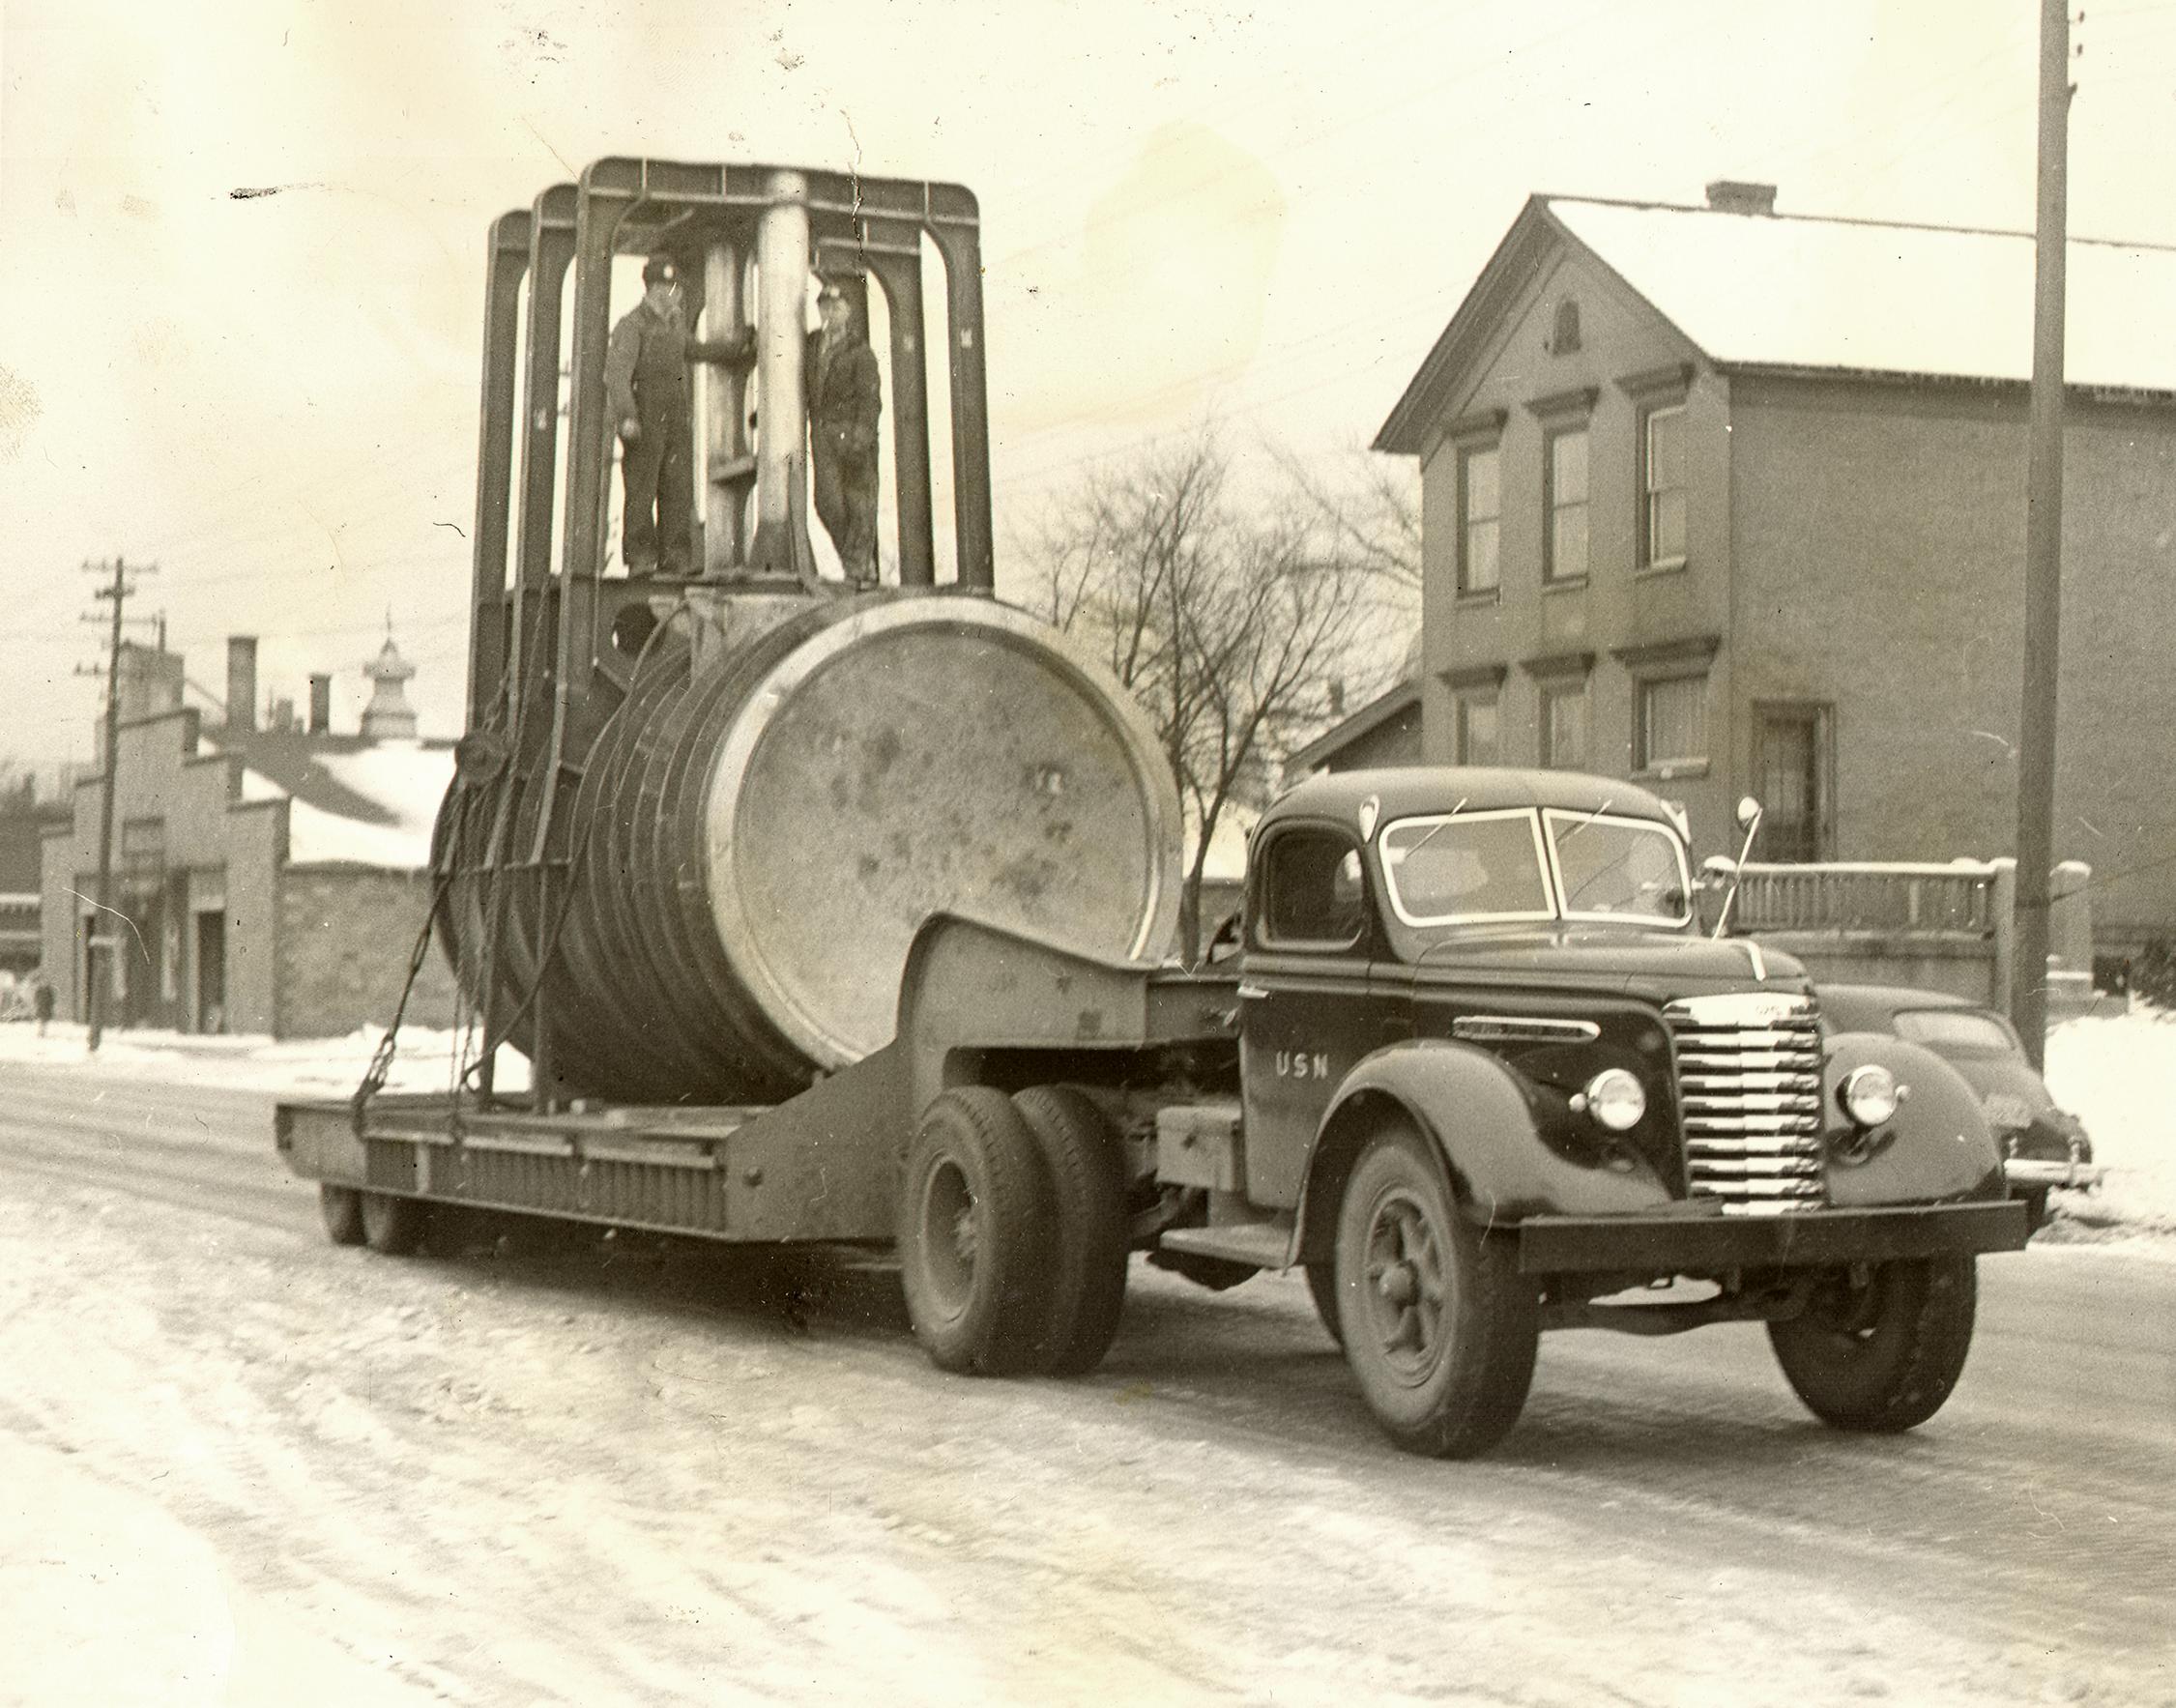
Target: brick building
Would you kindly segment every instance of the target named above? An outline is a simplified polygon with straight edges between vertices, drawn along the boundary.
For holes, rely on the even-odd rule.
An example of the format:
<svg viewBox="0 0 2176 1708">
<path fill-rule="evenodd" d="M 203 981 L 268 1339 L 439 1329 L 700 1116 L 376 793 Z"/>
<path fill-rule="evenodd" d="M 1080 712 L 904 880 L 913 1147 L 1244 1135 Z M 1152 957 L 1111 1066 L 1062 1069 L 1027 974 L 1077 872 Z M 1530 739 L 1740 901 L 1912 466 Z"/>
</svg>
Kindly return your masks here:
<svg viewBox="0 0 2176 1708">
<path fill-rule="evenodd" d="M 390 1020 L 429 899 L 428 854 L 431 821 L 453 769 L 450 743 L 420 741 L 399 687 L 410 673 L 390 639 L 367 672 L 379 688 L 357 735 L 330 730 L 330 678 L 312 679 L 309 722 L 299 727 L 284 701 L 267 725 L 257 721 L 254 641 L 230 642 L 226 719 L 204 730 L 199 710 L 163 692 L 120 720 L 114 824 L 114 906 L 124 918 L 94 936 L 102 775 L 77 782 L 71 814 L 43 842 L 42 951 L 65 1018 L 84 1019 L 91 978 L 108 977 L 108 1024 L 293 1036 L 333 1035 Z M 441 956 L 427 959 L 407 1013 L 419 1025 L 449 1025 L 455 1008 L 451 976 Z M 146 674 L 159 682 L 182 682 L 178 660 Z"/>
<path fill-rule="evenodd" d="M 1734 797 L 1753 792 L 1768 805 L 1762 851 L 1769 859 L 1921 859 L 2007 854 L 2015 837 L 2033 242 L 2019 234 L 1776 216 L 1772 187 L 1718 184 L 1702 209 L 1539 196 L 1528 201 L 1381 429 L 1377 449 L 1421 459 L 1426 570 L 1421 668 L 1410 681 L 1301 753 L 1302 766 L 1340 766 L 1382 748 L 1409 752 L 1413 709 L 1428 760 L 1555 765 L 1637 777 L 1686 802 L 1703 845 L 1723 846 Z M 2176 721 L 2168 717 L 2176 660 L 2176 250 L 2074 241 L 2069 259 L 2068 410 L 2057 854 L 2093 866 L 2095 936 L 2105 951 L 2176 931 Z"/>
</svg>

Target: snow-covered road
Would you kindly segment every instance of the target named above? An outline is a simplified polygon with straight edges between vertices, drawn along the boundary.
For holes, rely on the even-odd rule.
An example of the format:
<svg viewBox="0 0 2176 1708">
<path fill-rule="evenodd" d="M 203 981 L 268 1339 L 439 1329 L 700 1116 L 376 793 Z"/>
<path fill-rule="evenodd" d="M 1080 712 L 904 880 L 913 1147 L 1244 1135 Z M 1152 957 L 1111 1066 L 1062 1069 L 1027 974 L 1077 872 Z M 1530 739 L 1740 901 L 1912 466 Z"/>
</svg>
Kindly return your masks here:
<svg viewBox="0 0 2176 1708">
<path fill-rule="evenodd" d="M 2164 1609 L 2176 1585 L 2176 1266 L 2103 1250 L 2041 1249 L 1986 1262 L 1981 1339 L 1959 1393 L 1930 1426 L 1900 1440 L 1847 1439 L 1802 1417 L 1751 1327 L 1656 1343 L 1576 1333 L 1550 1337 L 1528 1413 L 1495 1459 L 1468 1466 L 1407 1461 L 1382 1447 L 1296 1282 L 1262 1280 L 1216 1299 L 1141 1268 L 1112 1361 L 1085 1383 L 976 1383 L 938 1375 L 907 1336 L 889 1273 L 826 1263 L 806 1283 L 685 1250 L 461 1237 L 405 1263 L 326 1244 L 310 1195 L 272 1156 L 263 1092 L 16 1065 L 0 1134 L 0 1702 L 862 1700 L 1787 1703 L 1835 1700 L 2164 1702 L 2176 1688 Z"/>
</svg>

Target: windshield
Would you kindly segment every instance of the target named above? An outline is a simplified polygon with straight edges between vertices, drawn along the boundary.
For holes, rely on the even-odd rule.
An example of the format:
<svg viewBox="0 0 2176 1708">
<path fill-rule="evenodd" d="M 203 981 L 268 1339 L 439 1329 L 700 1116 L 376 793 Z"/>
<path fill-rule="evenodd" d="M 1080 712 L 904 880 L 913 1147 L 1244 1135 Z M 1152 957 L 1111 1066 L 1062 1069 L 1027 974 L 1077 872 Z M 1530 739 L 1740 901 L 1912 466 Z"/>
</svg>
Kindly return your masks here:
<svg viewBox="0 0 2176 1708">
<path fill-rule="evenodd" d="M 1553 915 L 1536 823 L 1530 810 L 1517 809 L 1403 820 L 1383 829 L 1379 845 L 1392 909 L 1408 925 L 1421 926 L 1450 921 L 1545 919 Z"/>
<path fill-rule="evenodd" d="M 1650 821 L 1548 809 L 1544 814 L 1562 895 L 1564 915 L 1569 918 L 1627 918 L 1680 925 L 1690 917 L 1690 890 L 1681 846 L 1671 831 Z"/>
<path fill-rule="evenodd" d="M 2015 1054 L 2016 1048 L 2005 1024 L 1995 1015 L 1967 1009 L 1901 1010 L 1895 1015 L 1895 1029 L 1900 1036 L 1931 1049 L 1937 1053 L 1980 1056 Z"/>
<path fill-rule="evenodd" d="M 1648 820 L 1564 811 L 1515 808 L 1401 820 L 1383 828 L 1378 841 L 1388 896 L 1396 916 L 1410 926 L 1565 918 L 1681 925 L 1690 917 L 1690 889 L 1681 844 L 1667 826 Z"/>
</svg>

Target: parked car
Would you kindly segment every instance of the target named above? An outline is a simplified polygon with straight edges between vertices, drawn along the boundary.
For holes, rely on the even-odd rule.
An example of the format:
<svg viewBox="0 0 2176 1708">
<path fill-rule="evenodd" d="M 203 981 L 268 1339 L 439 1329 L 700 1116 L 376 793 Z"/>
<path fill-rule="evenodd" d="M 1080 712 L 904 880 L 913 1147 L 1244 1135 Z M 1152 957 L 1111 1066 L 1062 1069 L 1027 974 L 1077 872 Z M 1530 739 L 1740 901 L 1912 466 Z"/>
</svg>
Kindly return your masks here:
<svg viewBox="0 0 2176 1708">
<path fill-rule="evenodd" d="M 2091 1140 L 2080 1118 L 2057 1106 L 2044 1080 L 2028 1061 L 2015 1028 L 2005 1015 L 1951 995 L 1902 987 L 1845 983 L 1820 985 L 1818 995 L 1824 1026 L 1831 1033 L 1857 1031 L 1891 1033 L 1925 1047 L 1951 1062 L 1977 1091 L 2002 1152 L 2011 1196 L 2026 1201 L 2034 1230 L 2045 1224 L 2049 1191 L 2054 1187 L 2092 1188 L 2104 1172 L 2094 1164 Z"/>
</svg>

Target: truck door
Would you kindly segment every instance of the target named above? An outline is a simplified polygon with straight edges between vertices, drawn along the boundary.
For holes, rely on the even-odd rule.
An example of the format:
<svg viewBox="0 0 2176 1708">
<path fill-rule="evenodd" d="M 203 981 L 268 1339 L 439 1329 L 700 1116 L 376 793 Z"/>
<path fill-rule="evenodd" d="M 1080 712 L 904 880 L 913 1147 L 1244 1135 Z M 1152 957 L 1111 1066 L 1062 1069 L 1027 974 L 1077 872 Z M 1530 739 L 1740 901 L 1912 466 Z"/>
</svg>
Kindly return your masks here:
<svg viewBox="0 0 2176 1708">
<path fill-rule="evenodd" d="M 1297 1203 L 1308 1149 L 1338 1083 L 1378 1041 L 1370 1001 L 1372 918 L 1360 848 L 1349 827 L 1303 822 L 1278 826 L 1258 853 L 1250 896 L 1247 948 L 1240 986 L 1247 1199 L 1260 1206 L 1290 1207 Z"/>
</svg>

